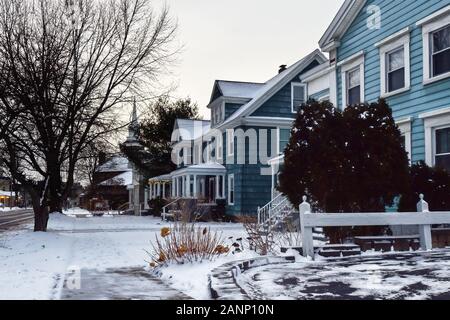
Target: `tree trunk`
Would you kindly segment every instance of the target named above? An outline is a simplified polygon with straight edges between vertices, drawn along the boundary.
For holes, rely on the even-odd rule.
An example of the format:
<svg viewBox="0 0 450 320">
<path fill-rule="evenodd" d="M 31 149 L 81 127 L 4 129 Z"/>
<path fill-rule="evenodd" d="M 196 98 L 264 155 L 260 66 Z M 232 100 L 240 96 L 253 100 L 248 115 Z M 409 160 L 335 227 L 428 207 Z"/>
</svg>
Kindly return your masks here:
<svg viewBox="0 0 450 320">
<path fill-rule="evenodd" d="M 34 225 L 34 231 L 37 232 L 46 232 L 48 223 L 49 215 L 48 208 L 45 206 L 41 205 L 40 200 L 35 198 L 37 197 L 33 197 L 33 206 L 35 222 Z"/>
<path fill-rule="evenodd" d="M 49 205 L 50 213 L 57 212 L 62 213 L 63 204 L 62 189 L 62 181 L 60 172 L 58 168 L 53 167 L 51 173 L 50 172 L 49 189 Z"/>
</svg>

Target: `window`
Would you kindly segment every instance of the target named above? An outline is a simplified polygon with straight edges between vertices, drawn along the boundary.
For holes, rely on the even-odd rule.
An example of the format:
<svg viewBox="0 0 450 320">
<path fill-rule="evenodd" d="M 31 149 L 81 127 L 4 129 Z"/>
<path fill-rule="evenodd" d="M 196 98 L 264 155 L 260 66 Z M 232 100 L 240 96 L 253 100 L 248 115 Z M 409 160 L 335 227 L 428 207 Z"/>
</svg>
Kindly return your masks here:
<svg viewBox="0 0 450 320">
<path fill-rule="evenodd" d="M 439 30 L 434 32 L 433 32 L 431 36 L 432 46 L 431 63 L 432 71 L 432 76 L 436 77 L 450 72 L 450 25 L 449 25 Z"/>
<path fill-rule="evenodd" d="M 401 89 L 405 88 L 405 69 L 404 50 L 403 46 L 390 53 L 388 53 L 386 58 L 387 64 L 386 66 L 387 70 L 387 92 L 394 92 Z"/>
<path fill-rule="evenodd" d="M 412 141 L 412 118 L 406 118 L 396 122 L 397 125 L 400 131 L 402 136 L 401 135 L 402 142 L 401 140 L 402 145 L 407 153 L 411 164 Z"/>
<path fill-rule="evenodd" d="M 410 89 L 410 28 L 408 27 L 388 37 L 375 45 L 380 51 L 380 71 L 381 97 L 387 97 L 404 92 Z"/>
<path fill-rule="evenodd" d="M 341 68 L 340 72 L 342 77 L 341 81 L 342 85 L 342 109 L 345 109 L 346 106 L 358 104 L 364 101 L 365 96 L 364 83 L 364 51 L 362 51 L 338 63 L 337 66 Z"/>
<path fill-rule="evenodd" d="M 290 129 L 279 129 L 279 152 L 278 154 L 284 153 L 285 149 L 287 146 L 289 142 L 290 138 Z"/>
<path fill-rule="evenodd" d="M 439 109 L 425 113 L 419 115 L 419 118 L 424 120 L 425 138 L 425 159 L 428 166 L 440 166 L 449 170 L 450 170 L 450 148 L 449 144 L 450 136 L 450 107 Z"/>
<path fill-rule="evenodd" d="M 423 80 L 424 84 L 432 83 L 450 77 L 450 5 L 417 22 L 417 26 L 422 27 L 423 45 Z"/>
<path fill-rule="evenodd" d="M 227 129 L 227 152 L 228 156 L 234 156 L 234 130 L 232 129 Z"/>
<path fill-rule="evenodd" d="M 361 97 L 360 92 L 361 94 L 360 75 L 360 69 L 359 67 L 355 69 L 348 72 L 347 73 L 347 105 L 355 105 L 360 103 L 361 101 Z"/>
<path fill-rule="evenodd" d="M 229 176 L 228 174 L 228 204 L 230 205 L 234 205 L 235 197 L 235 185 L 234 174 L 230 174 Z"/>
<path fill-rule="evenodd" d="M 436 143 L 435 148 L 435 165 L 442 168 L 448 170 L 450 173 L 450 127 L 439 129 L 435 130 L 435 139 Z"/>
<path fill-rule="evenodd" d="M 296 113 L 301 105 L 305 103 L 307 99 L 306 96 L 307 92 L 305 84 L 297 83 L 292 83 L 291 86 L 291 112 Z"/>
</svg>

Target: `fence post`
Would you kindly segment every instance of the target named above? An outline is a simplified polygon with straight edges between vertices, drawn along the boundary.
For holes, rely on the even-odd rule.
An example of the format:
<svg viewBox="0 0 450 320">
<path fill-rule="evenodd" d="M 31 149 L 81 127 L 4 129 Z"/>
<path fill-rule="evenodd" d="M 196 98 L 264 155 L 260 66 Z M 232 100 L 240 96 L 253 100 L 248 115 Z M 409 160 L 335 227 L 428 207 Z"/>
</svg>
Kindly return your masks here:
<svg viewBox="0 0 450 320">
<path fill-rule="evenodd" d="M 431 225 L 420 225 L 419 227 L 420 239 L 420 243 L 422 250 L 426 250 L 427 251 L 432 250 L 432 242 Z M 420 212 L 425 213 L 429 213 L 429 207 L 428 203 L 424 200 L 424 195 L 420 193 L 420 200 L 417 204 L 417 211 Z"/>
<path fill-rule="evenodd" d="M 314 259 L 314 252 L 313 231 L 313 227 L 305 227 L 304 223 L 305 215 L 311 214 L 311 208 L 310 204 L 306 201 L 307 197 L 303 195 L 303 202 L 299 205 L 300 219 L 301 232 L 302 246 L 302 252 L 304 257 L 310 257 Z"/>
</svg>

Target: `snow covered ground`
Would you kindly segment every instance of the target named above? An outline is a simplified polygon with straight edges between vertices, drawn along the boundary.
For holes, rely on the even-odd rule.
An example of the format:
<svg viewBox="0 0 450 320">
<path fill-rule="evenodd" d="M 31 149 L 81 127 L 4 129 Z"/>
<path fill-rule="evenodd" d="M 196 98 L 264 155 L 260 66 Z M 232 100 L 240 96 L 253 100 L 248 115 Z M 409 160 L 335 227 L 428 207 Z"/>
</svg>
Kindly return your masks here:
<svg viewBox="0 0 450 320">
<path fill-rule="evenodd" d="M 153 217 L 143 217 L 108 215 L 103 217 L 76 218 L 72 215 L 83 215 L 81 208 L 66 213 L 70 215 L 52 214 L 50 219 L 48 233 L 33 233 L 31 224 L 20 230 L 0 233 L 0 299 L 60 299 L 65 273 L 75 268 L 101 271 L 113 268 L 148 268 L 148 256 L 145 250 L 151 250 L 151 243 L 162 227 L 171 225 Z M 207 288 L 207 273 L 216 266 L 232 259 L 240 259 L 252 254 L 248 250 L 236 257 L 231 255 L 212 262 L 195 265 L 172 266 L 164 270 L 161 274 L 162 279 L 184 293 L 195 298 L 209 299 Z M 207 226 L 222 233 L 226 241 L 233 241 L 229 237 L 245 237 L 244 229 L 240 224 L 218 223 L 209 223 Z"/>
<path fill-rule="evenodd" d="M 402 253 L 368 254 L 354 258 L 311 261 L 301 261 L 301 259 L 296 263 L 280 265 L 271 265 L 255 268 L 245 272 L 239 277 L 239 282 L 253 299 L 298 299 L 302 300 L 307 299 L 339 299 L 352 300 L 356 299 L 409 300 L 439 299 L 450 300 L 450 250 L 438 250 L 428 253 Z"/>
</svg>

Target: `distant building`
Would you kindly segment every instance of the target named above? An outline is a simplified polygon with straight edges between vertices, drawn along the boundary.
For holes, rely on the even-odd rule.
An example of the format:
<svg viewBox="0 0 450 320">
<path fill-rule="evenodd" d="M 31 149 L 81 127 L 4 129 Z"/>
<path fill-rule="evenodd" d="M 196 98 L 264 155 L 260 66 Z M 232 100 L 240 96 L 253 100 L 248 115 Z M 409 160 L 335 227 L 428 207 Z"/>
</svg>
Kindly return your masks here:
<svg viewBox="0 0 450 320">
<path fill-rule="evenodd" d="M 128 159 L 118 154 L 98 167 L 93 176 L 93 184 L 90 189 L 86 194 L 82 195 L 80 201 L 82 206 L 90 210 L 103 209 L 117 210 L 118 209 L 129 202 L 129 186 L 132 185 L 132 173 L 129 167 Z M 99 206 L 101 203 L 101 209 Z"/>
</svg>

